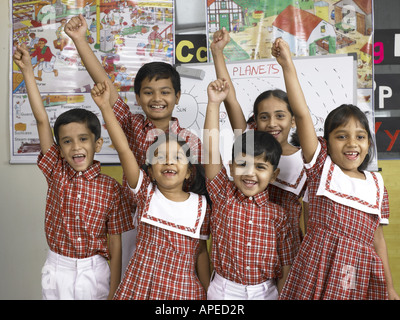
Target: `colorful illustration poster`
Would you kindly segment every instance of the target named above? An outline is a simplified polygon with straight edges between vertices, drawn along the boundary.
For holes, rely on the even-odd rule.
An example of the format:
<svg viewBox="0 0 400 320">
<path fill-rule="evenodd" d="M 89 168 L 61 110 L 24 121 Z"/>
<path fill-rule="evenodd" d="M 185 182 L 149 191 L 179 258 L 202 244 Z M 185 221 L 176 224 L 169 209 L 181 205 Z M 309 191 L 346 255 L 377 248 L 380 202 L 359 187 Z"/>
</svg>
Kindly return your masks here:
<svg viewBox="0 0 400 320">
<path fill-rule="evenodd" d="M 64 26 L 71 17 L 82 14 L 86 20 L 88 26 L 87 39 L 92 49 L 119 91 L 122 98 L 126 100 L 134 112 L 140 112 L 141 108 L 136 105 L 133 90 L 133 81 L 138 69 L 145 63 L 157 60 L 174 64 L 174 0 L 145 1 L 139 0 L 14 0 L 10 1 L 12 28 L 11 40 L 13 52 L 17 44 L 25 44 L 30 50 L 37 83 L 52 126 L 59 114 L 71 108 L 86 108 L 97 114 L 103 124 L 100 112 L 90 96 L 90 91 L 93 83 L 82 62 L 72 41 L 64 32 Z M 22 74 L 10 58 L 11 72 L 10 78 L 11 86 L 10 111 L 11 163 L 35 163 L 40 149 L 35 120 L 31 111 Z M 104 163 L 118 163 L 119 160 L 104 125 L 102 133 L 105 142 L 101 152 L 95 156 Z"/>
<path fill-rule="evenodd" d="M 246 0 L 207 0 L 207 23 L 210 42 L 214 32 L 224 27 L 230 31 L 231 41 L 224 50 L 226 61 L 232 61 L 271 58 L 271 47 L 274 40 L 281 36 L 290 46 L 293 57 L 356 53 L 358 61 L 357 73 L 358 89 L 358 102 L 364 109 L 366 104 L 373 113 L 373 38 L 373 5 L 372 0 L 325 0 L 321 1 L 313 0 L 262 0 L 258 1 Z"/>
</svg>

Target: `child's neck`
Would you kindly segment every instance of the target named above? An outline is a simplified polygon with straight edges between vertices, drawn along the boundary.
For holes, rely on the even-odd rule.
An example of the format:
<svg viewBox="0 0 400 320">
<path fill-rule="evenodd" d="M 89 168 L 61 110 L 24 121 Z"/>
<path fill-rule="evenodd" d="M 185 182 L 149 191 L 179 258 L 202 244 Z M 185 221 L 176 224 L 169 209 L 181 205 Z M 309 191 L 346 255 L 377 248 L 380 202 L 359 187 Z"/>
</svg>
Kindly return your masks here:
<svg viewBox="0 0 400 320">
<path fill-rule="evenodd" d="M 287 155 L 291 155 L 297 152 L 299 149 L 296 147 L 287 142 L 288 143 L 282 144 L 281 143 L 282 151 L 282 155 L 289 156 Z"/>
<path fill-rule="evenodd" d="M 342 172 L 348 176 L 352 178 L 364 180 L 366 180 L 366 177 L 364 173 L 357 170 L 358 171 L 348 171 L 341 168 Z"/>
</svg>

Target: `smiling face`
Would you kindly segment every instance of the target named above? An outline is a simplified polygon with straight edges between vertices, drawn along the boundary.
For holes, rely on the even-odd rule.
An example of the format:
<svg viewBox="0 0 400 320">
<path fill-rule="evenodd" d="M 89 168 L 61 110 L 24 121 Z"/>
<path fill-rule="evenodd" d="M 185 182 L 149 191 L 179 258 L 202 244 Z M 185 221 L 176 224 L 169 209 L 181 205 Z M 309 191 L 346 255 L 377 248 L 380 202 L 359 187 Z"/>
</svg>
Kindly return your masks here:
<svg viewBox="0 0 400 320">
<path fill-rule="evenodd" d="M 291 114 L 284 100 L 271 96 L 265 99 L 258 103 L 257 110 L 258 111 L 256 119 L 257 126 L 257 130 L 264 131 L 269 133 L 274 136 L 277 141 L 282 145 L 288 144 L 288 136 L 290 132 L 291 128 L 295 128 L 295 123 L 294 118 Z"/>
<path fill-rule="evenodd" d="M 274 169 L 272 164 L 265 160 L 264 154 L 255 157 L 242 153 L 236 156 L 233 163 L 230 166 L 230 171 L 236 186 L 245 196 L 253 196 L 265 190 L 269 184 L 275 180 L 279 173 L 279 169 Z"/>
<path fill-rule="evenodd" d="M 138 103 L 142 108 L 146 115 L 150 120 L 160 121 L 163 120 L 170 121 L 175 105 L 178 104 L 180 96 L 180 92 L 176 93 L 175 92 L 172 82 L 169 78 L 156 80 L 155 79 L 149 80 L 149 78 L 145 78 L 141 83 L 140 94 L 136 94 L 136 98 Z"/>
<path fill-rule="evenodd" d="M 339 166 L 344 173 L 352 177 L 364 178 L 364 175 L 358 171 L 358 167 L 362 164 L 369 150 L 370 143 L 367 132 L 360 122 L 353 117 L 351 117 L 346 124 L 338 127 L 329 133 L 328 146 L 328 152 L 335 164 Z"/>
<path fill-rule="evenodd" d="M 103 141 L 102 137 L 95 141 L 95 135 L 90 130 L 85 123 L 72 122 L 61 126 L 60 126 L 58 131 L 61 156 L 69 163 L 71 167 L 77 171 L 83 171 L 93 164 L 94 156 L 95 153 L 100 151 L 102 146 Z"/>
<path fill-rule="evenodd" d="M 183 148 L 175 141 L 168 141 L 160 144 L 154 153 L 154 156 L 151 161 L 151 165 L 149 168 L 149 173 L 152 179 L 156 179 L 157 185 L 161 192 L 166 190 L 170 191 L 182 192 L 182 189 L 184 181 L 189 178 L 191 173 L 187 157 Z"/>
</svg>

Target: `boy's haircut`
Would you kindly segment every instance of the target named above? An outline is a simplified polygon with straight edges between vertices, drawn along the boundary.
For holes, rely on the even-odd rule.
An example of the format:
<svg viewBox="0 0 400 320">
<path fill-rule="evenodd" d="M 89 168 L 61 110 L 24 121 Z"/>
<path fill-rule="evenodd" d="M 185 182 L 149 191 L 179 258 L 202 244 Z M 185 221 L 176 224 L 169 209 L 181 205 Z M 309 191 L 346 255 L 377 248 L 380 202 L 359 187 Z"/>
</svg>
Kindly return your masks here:
<svg viewBox="0 0 400 320">
<path fill-rule="evenodd" d="M 95 136 L 95 142 L 101 137 L 101 125 L 99 120 L 97 116 L 92 112 L 85 109 L 78 108 L 74 108 L 63 113 L 56 119 L 54 126 L 54 134 L 57 144 L 59 144 L 59 130 L 60 126 L 65 125 L 71 123 L 84 123 Z"/>
<path fill-rule="evenodd" d="M 292 116 L 294 115 L 289 103 L 288 97 L 286 92 L 282 90 L 278 89 L 273 89 L 275 90 L 269 90 L 265 91 L 258 96 L 255 101 L 253 107 L 253 113 L 256 120 L 258 113 L 258 107 L 259 103 L 268 98 L 273 97 L 277 98 L 285 102 L 287 106 L 288 110 Z"/>
<path fill-rule="evenodd" d="M 236 138 L 233 145 L 232 154 L 232 160 L 234 161 L 237 155 L 242 153 L 248 155 L 255 157 L 262 155 L 264 155 L 264 161 L 269 162 L 273 165 L 274 171 L 277 167 L 282 153 L 282 148 L 280 144 L 272 135 L 265 131 L 249 130 L 244 133 L 240 136 Z"/>
<path fill-rule="evenodd" d="M 154 77 L 155 80 L 166 79 L 170 79 L 172 83 L 176 94 L 181 91 L 181 86 L 180 75 L 173 66 L 167 63 L 163 62 L 159 62 L 155 61 L 157 62 L 152 62 L 144 64 L 139 70 L 135 78 L 134 83 L 134 92 L 138 95 L 140 95 L 140 91 L 143 80 L 148 79 L 151 81 Z"/>
<path fill-rule="evenodd" d="M 329 144 L 329 135 L 332 131 L 341 126 L 346 125 L 348 121 L 352 118 L 360 122 L 360 123 L 366 131 L 368 135 L 368 139 L 370 143 L 369 151 L 367 155 L 362 163 L 358 168 L 359 171 L 365 170 L 367 167 L 374 154 L 372 133 L 371 133 L 368 120 L 364 112 L 361 111 L 357 106 L 350 104 L 343 104 L 338 107 L 330 112 L 327 117 L 324 124 L 324 138 Z"/>
</svg>

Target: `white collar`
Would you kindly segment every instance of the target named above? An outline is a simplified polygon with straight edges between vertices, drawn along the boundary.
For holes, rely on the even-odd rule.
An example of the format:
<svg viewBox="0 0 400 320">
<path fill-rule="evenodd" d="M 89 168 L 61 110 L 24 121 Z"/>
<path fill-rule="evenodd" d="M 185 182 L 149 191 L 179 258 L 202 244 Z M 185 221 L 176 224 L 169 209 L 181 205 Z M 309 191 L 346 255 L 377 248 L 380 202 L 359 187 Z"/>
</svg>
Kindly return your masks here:
<svg viewBox="0 0 400 320">
<path fill-rule="evenodd" d="M 384 185 L 383 180 L 380 174 L 366 171 L 364 173 L 366 178 L 365 180 L 353 178 L 347 175 L 335 164 L 331 160 L 330 156 L 327 156 L 322 172 L 319 186 L 316 195 L 319 196 L 325 196 L 334 201 L 345 205 L 371 214 L 375 214 L 381 217 L 381 208 L 384 191 Z"/>
<path fill-rule="evenodd" d="M 280 172 L 276 180 L 272 184 L 282 189 L 293 193 L 299 195 L 303 189 L 304 185 L 306 181 L 306 175 L 304 167 L 301 149 L 291 155 L 285 156 L 281 156 L 278 166 Z"/>
<path fill-rule="evenodd" d="M 189 197 L 186 201 L 180 202 L 175 202 L 168 199 L 151 183 L 150 183 L 147 190 L 147 204 L 141 219 L 141 221 L 158 227 L 194 238 L 207 240 L 209 236 L 202 236 L 200 233 L 201 229 L 206 213 L 207 203 L 205 197 L 191 192 Z"/>
</svg>

